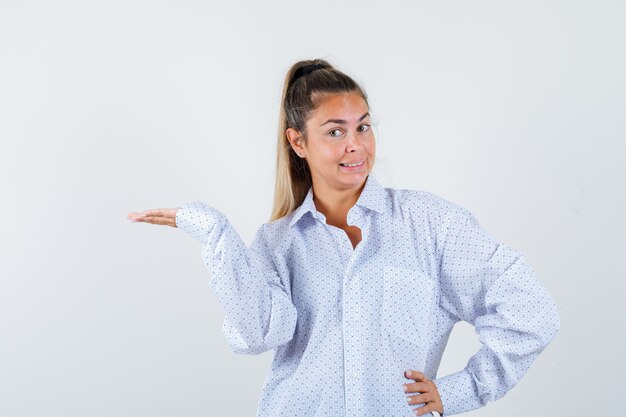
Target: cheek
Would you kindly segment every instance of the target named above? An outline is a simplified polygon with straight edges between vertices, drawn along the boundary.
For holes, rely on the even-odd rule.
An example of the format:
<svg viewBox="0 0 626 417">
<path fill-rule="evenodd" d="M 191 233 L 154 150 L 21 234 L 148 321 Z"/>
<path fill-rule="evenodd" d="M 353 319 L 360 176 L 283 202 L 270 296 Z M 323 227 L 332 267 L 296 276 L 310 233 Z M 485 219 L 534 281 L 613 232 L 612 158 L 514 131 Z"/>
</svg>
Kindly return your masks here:
<svg viewBox="0 0 626 417">
<path fill-rule="evenodd" d="M 318 165 L 333 165 L 338 164 L 343 156 L 342 152 L 340 147 L 329 146 L 316 150 L 315 154 L 310 155 L 311 159 Z"/>
<path fill-rule="evenodd" d="M 330 146 L 325 150 L 324 154 L 324 158 L 330 163 L 338 163 L 344 156 L 344 151 L 340 144 L 335 145 L 337 146 Z"/>
<path fill-rule="evenodd" d="M 367 151 L 370 155 L 374 155 L 376 150 L 376 143 L 374 139 L 373 139 L 367 143 Z"/>
</svg>

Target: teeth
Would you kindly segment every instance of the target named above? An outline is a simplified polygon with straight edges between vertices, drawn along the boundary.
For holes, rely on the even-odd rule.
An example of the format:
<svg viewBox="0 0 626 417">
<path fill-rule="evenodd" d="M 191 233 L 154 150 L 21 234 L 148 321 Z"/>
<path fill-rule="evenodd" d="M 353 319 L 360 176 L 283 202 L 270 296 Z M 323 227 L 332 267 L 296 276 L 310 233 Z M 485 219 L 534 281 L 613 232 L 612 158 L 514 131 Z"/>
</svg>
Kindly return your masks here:
<svg viewBox="0 0 626 417">
<path fill-rule="evenodd" d="M 353 167 L 360 165 L 364 162 L 362 161 L 358 163 L 348 164 L 341 164 L 342 166 Z"/>
</svg>

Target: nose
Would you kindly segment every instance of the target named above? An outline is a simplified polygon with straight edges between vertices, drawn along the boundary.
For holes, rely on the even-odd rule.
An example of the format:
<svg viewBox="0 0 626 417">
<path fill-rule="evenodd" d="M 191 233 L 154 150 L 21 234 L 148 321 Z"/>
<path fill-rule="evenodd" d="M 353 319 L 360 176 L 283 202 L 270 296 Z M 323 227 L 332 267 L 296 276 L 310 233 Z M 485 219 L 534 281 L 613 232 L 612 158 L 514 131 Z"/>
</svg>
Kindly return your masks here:
<svg viewBox="0 0 626 417">
<path fill-rule="evenodd" d="M 346 151 L 349 152 L 355 152 L 361 145 L 360 140 L 357 135 L 353 132 L 350 132 L 346 137 L 347 140 L 346 145 Z"/>
</svg>

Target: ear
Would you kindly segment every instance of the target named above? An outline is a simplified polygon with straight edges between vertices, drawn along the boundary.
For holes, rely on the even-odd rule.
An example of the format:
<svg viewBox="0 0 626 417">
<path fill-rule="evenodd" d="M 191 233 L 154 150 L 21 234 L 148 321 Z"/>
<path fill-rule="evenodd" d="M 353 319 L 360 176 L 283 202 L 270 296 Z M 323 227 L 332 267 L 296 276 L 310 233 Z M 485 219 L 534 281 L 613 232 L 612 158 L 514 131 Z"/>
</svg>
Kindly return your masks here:
<svg viewBox="0 0 626 417">
<path fill-rule="evenodd" d="M 297 130 L 293 128 L 288 128 L 286 131 L 286 135 L 292 147 L 298 156 L 302 157 L 306 157 L 306 149 L 303 145 L 302 134 Z"/>
</svg>

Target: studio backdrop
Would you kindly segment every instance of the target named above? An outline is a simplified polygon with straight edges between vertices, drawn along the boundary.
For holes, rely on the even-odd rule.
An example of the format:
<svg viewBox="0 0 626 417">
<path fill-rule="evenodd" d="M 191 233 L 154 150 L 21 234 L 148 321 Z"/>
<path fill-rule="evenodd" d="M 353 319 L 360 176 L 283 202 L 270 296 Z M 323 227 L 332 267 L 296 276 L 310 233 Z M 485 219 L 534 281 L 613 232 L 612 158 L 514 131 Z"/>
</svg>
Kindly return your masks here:
<svg viewBox="0 0 626 417">
<path fill-rule="evenodd" d="M 178 229 L 126 221 L 126 213 L 154 208 L 173 208 L 198 199 L 224 212 L 247 244 L 269 216 L 273 199 L 278 112 L 283 78 L 290 65 L 301 59 L 323 58 L 354 78 L 368 92 L 377 145 L 374 173 L 383 186 L 429 191 L 465 207 L 498 239 L 523 252 L 555 299 L 562 324 L 558 334 L 515 388 L 500 400 L 467 416 L 620 416 L 624 342 L 625 220 L 626 56 L 625 4 L 617 1 L 338 1 L 114 1 L 100 2 L 0 1 L 0 163 L 2 236 L 0 250 L 0 416 L 13 417 L 254 416 L 273 352 L 249 356 L 232 353 L 222 333 L 223 311 L 207 284 L 211 277 L 201 259 L 201 246 Z M 438 376 L 463 369 L 481 344 L 471 325 L 460 323 L 453 330 Z"/>
</svg>

